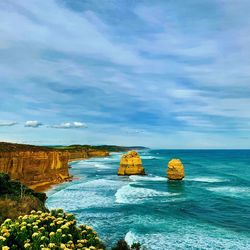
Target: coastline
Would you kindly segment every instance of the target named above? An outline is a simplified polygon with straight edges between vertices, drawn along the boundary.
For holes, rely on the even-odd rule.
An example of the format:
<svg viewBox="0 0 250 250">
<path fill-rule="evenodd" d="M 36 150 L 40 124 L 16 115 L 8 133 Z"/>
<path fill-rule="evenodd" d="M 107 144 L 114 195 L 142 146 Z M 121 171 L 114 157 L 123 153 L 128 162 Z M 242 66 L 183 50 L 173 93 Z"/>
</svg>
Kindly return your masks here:
<svg viewBox="0 0 250 250">
<path fill-rule="evenodd" d="M 58 185 L 66 182 L 70 182 L 77 178 L 77 176 L 71 175 L 68 176 L 70 177 L 61 180 L 60 182 L 41 182 L 33 185 L 29 185 L 30 188 L 37 192 L 46 192 L 54 187 Z M 104 156 L 91 156 L 87 158 L 83 158 L 69 159 L 68 164 L 74 162 L 80 161 L 83 160 L 87 160 L 91 158 L 102 158 L 108 156 L 106 155 Z M 68 169 L 72 168 L 70 167 L 72 166 L 68 165 Z"/>
<path fill-rule="evenodd" d="M 36 146 L 27 144 L 23 144 L 0 142 L 0 171 L 9 175 L 11 179 L 18 180 L 29 187 L 36 191 L 42 192 L 47 190 L 53 186 L 67 181 L 71 181 L 73 177 L 69 173 L 69 162 L 88 159 L 94 157 L 105 157 L 110 155 L 110 152 L 121 152 L 128 151 L 132 149 L 143 149 L 139 146 L 129 147 L 110 145 L 93 146 L 91 145 L 80 145 L 58 146 Z"/>
</svg>

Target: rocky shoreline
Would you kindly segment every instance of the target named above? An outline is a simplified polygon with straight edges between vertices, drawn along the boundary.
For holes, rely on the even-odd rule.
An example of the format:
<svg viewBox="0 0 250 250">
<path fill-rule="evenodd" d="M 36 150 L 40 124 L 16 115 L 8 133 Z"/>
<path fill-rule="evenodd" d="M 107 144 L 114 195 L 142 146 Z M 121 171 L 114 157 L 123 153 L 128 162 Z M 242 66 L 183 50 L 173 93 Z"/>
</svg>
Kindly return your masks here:
<svg viewBox="0 0 250 250">
<path fill-rule="evenodd" d="M 11 179 L 20 181 L 32 189 L 40 192 L 44 191 L 57 184 L 72 180 L 72 177 L 69 173 L 69 162 L 78 160 L 82 160 L 94 157 L 102 157 L 109 156 L 110 152 L 114 152 L 127 151 L 133 148 L 144 148 L 142 147 L 125 147 L 110 145 L 95 146 L 87 145 L 54 146 L 37 146 L 25 144 L 18 144 L 14 143 L 0 142 L 0 172 L 8 174 Z"/>
<path fill-rule="evenodd" d="M 91 157 L 99 157 L 108 156 L 109 152 L 105 150 L 84 148 L 68 149 L 66 148 L 62 149 L 58 148 L 18 144 L 1 142 L 0 145 L 0 172 L 8 174 L 12 179 L 21 181 L 24 184 L 36 191 L 43 191 L 56 184 L 71 180 L 72 176 L 71 177 L 68 170 L 69 168 L 68 162 L 78 160 L 87 159 Z"/>
</svg>

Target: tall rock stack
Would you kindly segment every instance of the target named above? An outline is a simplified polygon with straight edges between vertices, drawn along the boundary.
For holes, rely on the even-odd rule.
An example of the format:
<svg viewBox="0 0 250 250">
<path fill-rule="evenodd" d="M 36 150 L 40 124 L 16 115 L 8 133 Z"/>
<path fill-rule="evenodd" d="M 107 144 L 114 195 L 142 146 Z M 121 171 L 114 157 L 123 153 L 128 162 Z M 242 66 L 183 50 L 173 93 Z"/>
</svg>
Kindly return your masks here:
<svg viewBox="0 0 250 250">
<path fill-rule="evenodd" d="M 167 175 L 169 180 L 181 180 L 183 179 L 185 175 L 184 171 L 184 167 L 181 161 L 182 160 L 176 159 L 172 159 L 168 164 Z"/>
<path fill-rule="evenodd" d="M 145 173 L 144 167 L 142 166 L 142 162 L 140 157 L 138 153 L 135 151 L 131 151 L 123 155 L 120 162 L 120 166 L 118 170 L 118 175 L 144 175 Z"/>
</svg>

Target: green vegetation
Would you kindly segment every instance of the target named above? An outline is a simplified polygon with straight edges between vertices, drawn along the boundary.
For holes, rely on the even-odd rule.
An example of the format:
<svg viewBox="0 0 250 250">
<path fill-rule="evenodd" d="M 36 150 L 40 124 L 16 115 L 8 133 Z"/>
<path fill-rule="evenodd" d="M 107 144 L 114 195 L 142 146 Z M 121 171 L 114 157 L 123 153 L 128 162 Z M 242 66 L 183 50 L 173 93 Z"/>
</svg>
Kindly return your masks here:
<svg viewBox="0 0 250 250">
<path fill-rule="evenodd" d="M 0 227 L 0 248 L 5 249 L 21 250 L 25 249 L 30 250 L 43 250 L 76 249 L 83 250 L 98 249 L 100 250 L 105 248 L 101 241 L 99 239 L 95 231 L 91 227 L 84 225 L 77 226 L 74 215 L 65 213 L 61 208 L 56 210 L 51 210 L 51 212 L 33 211 L 29 215 L 19 216 L 17 220 L 6 219 Z"/>
<path fill-rule="evenodd" d="M 9 143 L 5 142 L 0 142 L 0 152 L 7 152 L 28 151 L 39 151 L 60 150 L 66 150 L 70 151 L 85 150 L 104 150 L 110 152 L 123 152 L 131 150 L 139 150 L 146 149 L 145 147 L 139 146 L 130 146 L 126 147 L 126 146 L 106 145 L 100 145 L 96 146 L 90 145 L 74 145 L 64 146 L 60 145 L 50 146 L 37 146 L 26 144 Z"/>
<path fill-rule="evenodd" d="M 47 211 L 45 206 L 46 194 L 36 192 L 22 184 L 21 182 L 11 180 L 8 174 L 0 173 L 0 223 L 7 218 L 14 219 L 21 215 L 27 214 L 34 209 L 34 210 L 38 210 Z"/>
<path fill-rule="evenodd" d="M 131 246 L 131 248 L 124 239 L 120 239 L 122 240 L 117 241 L 116 246 L 113 247 L 112 250 L 140 250 L 141 248 L 141 244 L 139 243 L 133 243 Z"/>
<path fill-rule="evenodd" d="M 50 146 L 48 147 L 52 149 L 63 150 L 73 151 L 82 150 L 104 150 L 110 152 L 120 152 L 132 150 L 138 150 L 145 149 L 145 147 L 136 146 L 134 147 L 116 146 L 114 145 L 101 145 L 97 146 L 89 145 L 70 145 L 68 146 Z"/>
</svg>

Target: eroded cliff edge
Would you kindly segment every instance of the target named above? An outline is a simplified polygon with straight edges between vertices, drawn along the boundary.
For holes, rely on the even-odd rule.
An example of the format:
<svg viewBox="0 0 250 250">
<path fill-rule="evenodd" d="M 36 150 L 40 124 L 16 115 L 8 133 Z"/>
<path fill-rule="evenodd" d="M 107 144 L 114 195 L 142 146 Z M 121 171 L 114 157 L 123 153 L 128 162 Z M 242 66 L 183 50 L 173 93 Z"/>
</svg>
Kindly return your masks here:
<svg viewBox="0 0 250 250">
<path fill-rule="evenodd" d="M 68 162 L 75 160 L 86 159 L 90 157 L 103 156 L 110 155 L 107 151 L 103 150 L 87 149 L 80 148 L 76 149 L 58 149 L 50 147 L 45 147 L 29 145 L 0 142 L 0 172 L 9 174 L 12 179 L 18 180 L 35 190 L 40 191 L 51 185 L 60 183 L 70 179 Z"/>
</svg>

